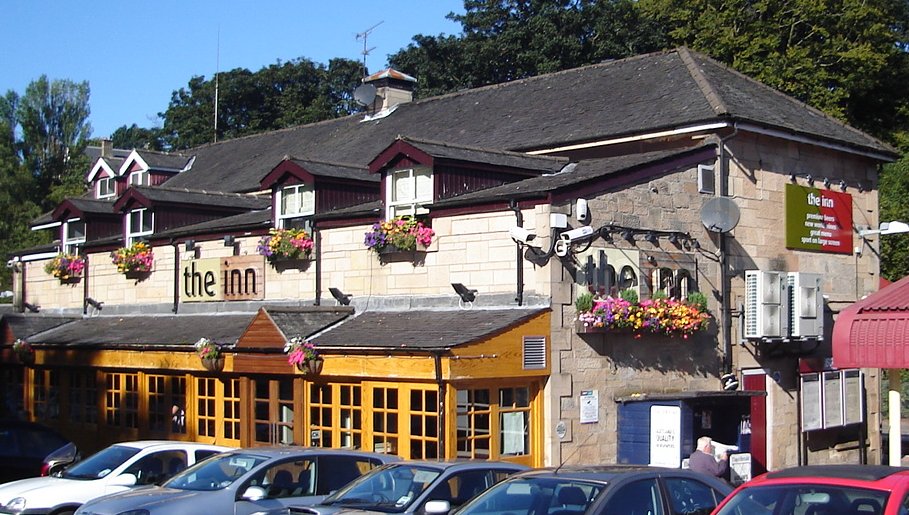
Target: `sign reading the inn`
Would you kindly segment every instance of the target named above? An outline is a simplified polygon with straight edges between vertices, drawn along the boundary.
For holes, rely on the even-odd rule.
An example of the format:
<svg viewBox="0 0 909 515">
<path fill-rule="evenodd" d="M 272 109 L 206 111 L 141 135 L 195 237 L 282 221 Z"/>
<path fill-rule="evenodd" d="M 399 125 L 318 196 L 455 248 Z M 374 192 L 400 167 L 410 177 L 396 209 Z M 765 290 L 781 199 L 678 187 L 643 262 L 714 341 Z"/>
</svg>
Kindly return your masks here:
<svg viewBox="0 0 909 515">
<path fill-rule="evenodd" d="M 180 277 L 181 299 L 185 302 L 256 300 L 264 299 L 264 258 L 260 256 L 231 256 L 233 257 L 198 259 L 188 260 L 183 264 Z"/>
<path fill-rule="evenodd" d="M 786 244 L 787 248 L 848 254 L 853 251 L 852 240 L 852 198 L 850 194 L 791 184 L 786 184 Z"/>
</svg>

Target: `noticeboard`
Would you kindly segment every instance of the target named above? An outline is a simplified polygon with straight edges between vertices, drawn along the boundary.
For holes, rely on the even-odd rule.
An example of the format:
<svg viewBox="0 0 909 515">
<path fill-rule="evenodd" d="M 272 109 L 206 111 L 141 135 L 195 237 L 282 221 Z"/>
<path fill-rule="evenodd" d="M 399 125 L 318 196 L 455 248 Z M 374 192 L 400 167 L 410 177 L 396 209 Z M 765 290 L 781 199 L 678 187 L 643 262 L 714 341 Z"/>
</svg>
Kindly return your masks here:
<svg viewBox="0 0 909 515">
<path fill-rule="evenodd" d="M 821 382 L 819 373 L 801 374 L 802 418 L 802 430 L 807 431 L 819 429 L 823 428 L 821 416 Z"/>
</svg>

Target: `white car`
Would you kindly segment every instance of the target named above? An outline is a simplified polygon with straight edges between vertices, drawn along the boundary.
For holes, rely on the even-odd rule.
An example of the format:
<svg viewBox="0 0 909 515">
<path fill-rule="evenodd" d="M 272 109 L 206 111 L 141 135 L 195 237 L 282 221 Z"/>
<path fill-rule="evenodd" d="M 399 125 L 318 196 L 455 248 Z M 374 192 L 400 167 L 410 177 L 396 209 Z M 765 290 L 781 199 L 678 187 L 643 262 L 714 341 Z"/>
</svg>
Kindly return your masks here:
<svg viewBox="0 0 909 515">
<path fill-rule="evenodd" d="M 0 484 L 0 514 L 29 514 L 72 515 L 83 503 L 100 496 L 123 491 L 139 485 L 148 485 L 161 482 L 187 467 L 208 457 L 232 449 L 227 447 L 189 442 L 167 441 L 138 441 L 115 444 L 71 466 L 54 476 L 32 478 Z"/>
</svg>

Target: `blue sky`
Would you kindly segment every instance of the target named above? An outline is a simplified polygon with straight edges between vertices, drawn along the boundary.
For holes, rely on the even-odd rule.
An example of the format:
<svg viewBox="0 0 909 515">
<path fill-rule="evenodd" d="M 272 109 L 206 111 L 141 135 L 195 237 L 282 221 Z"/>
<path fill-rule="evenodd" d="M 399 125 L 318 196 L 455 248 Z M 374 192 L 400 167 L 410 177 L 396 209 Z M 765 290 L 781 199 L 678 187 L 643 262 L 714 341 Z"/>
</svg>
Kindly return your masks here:
<svg viewBox="0 0 909 515">
<path fill-rule="evenodd" d="M 312 0 L 260 1 L 208 0 L 96 0 L 85 2 L 66 0 L 13 0 L 5 2 L 0 24 L 0 95 L 12 90 L 22 95 L 30 82 L 44 74 L 50 79 L 89 81 L 92 137 L 107 137 L 121 125 L 160 126 L 156 113 L 166 111 L 172 91 L 185 87 L 192 76 L 202 75 L 210 79 L 218 69 L 224 71 L 242 67 L 254 71 L 277 62 L 303 57 L 325 65 L 330 58 L 339 57 L 361 60 L 364 47 L 357 34 L 373 27 L 367 38 L 367 64 L 371 72 L 384 68 L 388 56 L 407 46 L 414 35 L 460 34 L 460 25 L 444 18 L 450 12 L 463 13 L 463 0 L 343 0 L 331 2 Z"/>
</svg>

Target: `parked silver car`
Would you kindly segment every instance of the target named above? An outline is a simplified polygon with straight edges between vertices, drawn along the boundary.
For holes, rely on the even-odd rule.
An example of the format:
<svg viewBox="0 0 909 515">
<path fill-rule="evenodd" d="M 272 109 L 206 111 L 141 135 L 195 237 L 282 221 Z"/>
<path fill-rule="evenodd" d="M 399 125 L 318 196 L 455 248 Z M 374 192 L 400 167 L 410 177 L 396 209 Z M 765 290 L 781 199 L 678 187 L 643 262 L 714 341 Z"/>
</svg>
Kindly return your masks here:
<svg viewBox="0 0 909 515">
<path fill-rule="evenodd" d="M 383 464 L 399 460 L 396 456 L 373 453 L 332 449 L 289 447 L 284 446 L 241 449 L 219 455 L 186 470 L 161 485 L 99 498 L 82 506 L 76 513 L 80 515 L 117 515 L 127 513 L 131 515 L 196 515 L 200 513 L 247 515 L 255 513 L 278 513 L 290 504 L 317 502 L 350 481 Z"/>
<path fill-rule="evenodd" d="M 451 461 L 443 462 L 421 461 L 408 461 L 388 465 L 378 468 L 354 481 L 317 504 L 310 506 L 291 506 L 291 514 L 330 515 L 341 512 L 394 513 L 408 514 L 423 513 L 426 503 L 430 501 L 446 501 L 446 508 L 457 507 L 480 492 L 513 474 L 529 468 L 525 466 L 506 462 L 480 461 Z"/>
</svg>

